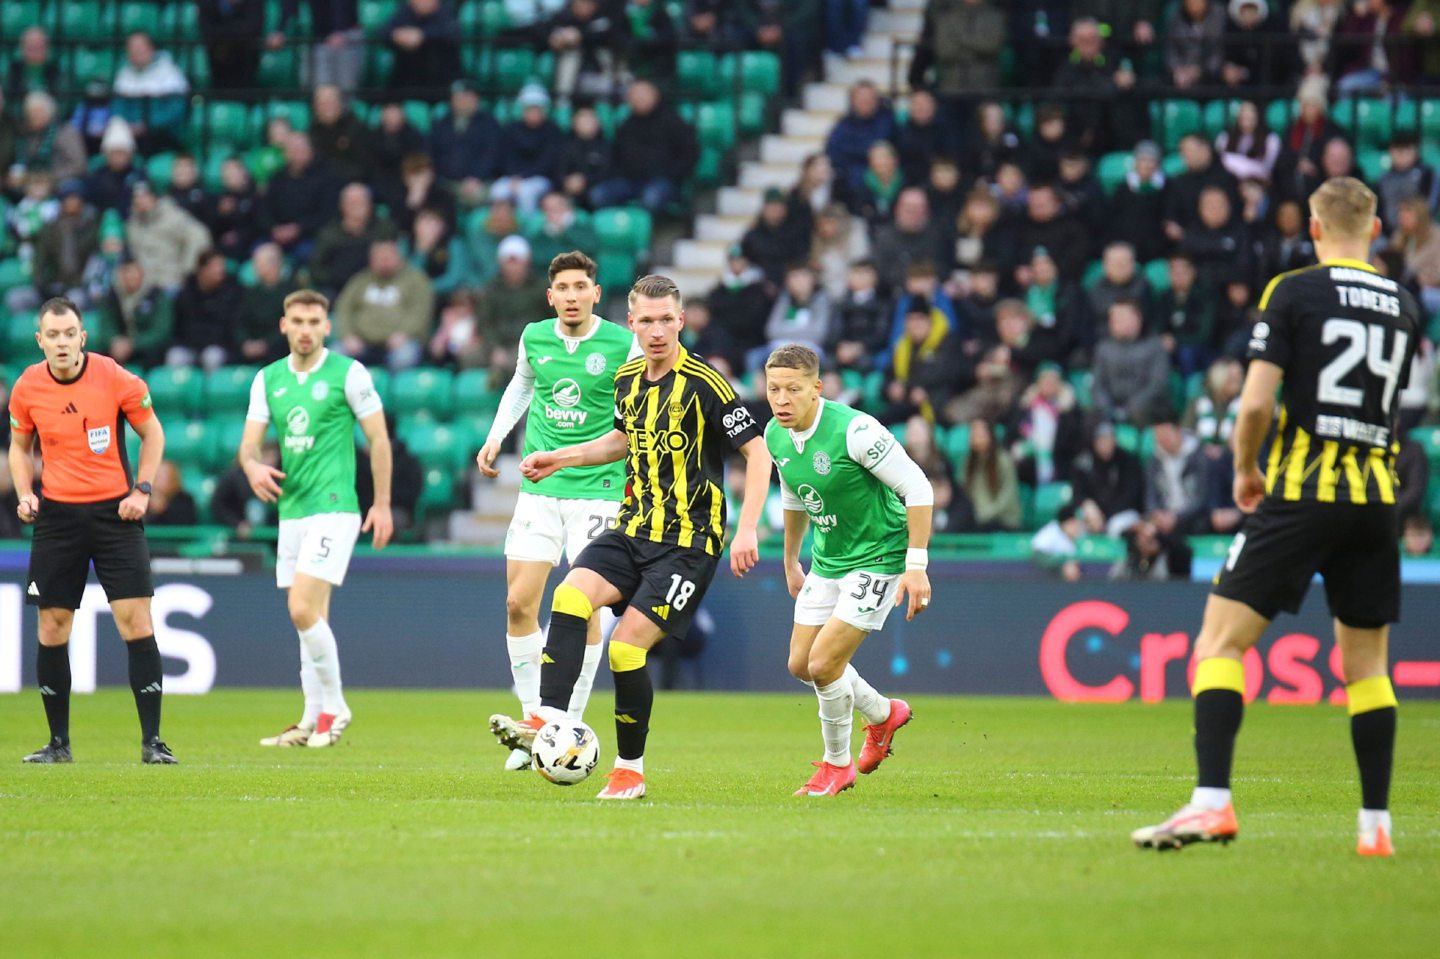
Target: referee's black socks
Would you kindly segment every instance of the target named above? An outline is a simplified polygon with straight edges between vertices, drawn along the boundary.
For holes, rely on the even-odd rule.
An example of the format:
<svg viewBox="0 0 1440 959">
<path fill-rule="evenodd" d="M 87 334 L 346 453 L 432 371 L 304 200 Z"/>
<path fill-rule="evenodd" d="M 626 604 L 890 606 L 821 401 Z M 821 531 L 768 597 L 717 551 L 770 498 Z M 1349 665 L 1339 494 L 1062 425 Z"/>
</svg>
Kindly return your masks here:
<svg viewBox="0 0 1440 959">
<path fill-rule="evenodd" d="M 1347 684 L 1348 708 L 1350 713 L 1351 735 L 1362 787 L 1362 808 L 1369 810 L 1386 810 L 1392 773 L 1394 744 L 1398 717 L 1397 701 L 1389 676 L 1378 676 Z"/>
<path fill-rule="evenodd" d="M 163 683 L 162 663 L 155 636 L 150 635 L 127 641 L 129 681 L 134 695 L 142 734 L 142 743 L 159 737 Z"/>
<path fill-rule="evenodd" d="M 565 712 L 569 706 L 574 686 L 581 673 L 589 619 L 594 611 L 590 601 L 580 589 L 565 583 L 555 589 L 552 600 L 552 612 L 545 645 L 541 655 L 540 697 L 542 706 Z"/>
<path fill-rule="evenodd" d="M 1194 682 L 1194 744 L 1198 772 L 1197 785 L 1203 788 L 1229 789 L 1235 740 L 1242 722 L 1244 709 L 1244 671 L 1241 661 L 1220 657 L 1204 659 L 1197 665 Z"/>
<path fill-rule="evenodd" d="M 72 680 L 68 645 L 48 646 L 41 644 L 37 649 L 37 677 L 52 741 L 64 744 L 69 744 L 69 708 Z"/>
</svg>

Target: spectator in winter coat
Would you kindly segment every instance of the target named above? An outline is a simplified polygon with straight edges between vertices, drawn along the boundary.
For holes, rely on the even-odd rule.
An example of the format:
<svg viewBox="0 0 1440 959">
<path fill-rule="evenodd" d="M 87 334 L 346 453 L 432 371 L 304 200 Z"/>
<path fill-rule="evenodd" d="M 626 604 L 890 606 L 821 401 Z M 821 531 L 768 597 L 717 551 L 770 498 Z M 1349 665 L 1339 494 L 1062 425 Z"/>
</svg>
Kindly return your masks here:
<svg viewBox="0 0 1440 959">
<path fill-rule="evenodd" d="M 1037 369 L 1034 382 L 1020 395 L 1006 433 L 1015 438 L 1011 451 L 1021 481 L 1032 485 L 1069 480 L 1075 460 L 1084 449 L 1086 436 L 1083 418 L 1073 387 L 1064 380 L 1062 367 L 1052 362 L 1044 362 Z"/>
<path fill-rule="evenodd" d="M 334 213 L 339 187 L 328 173 L 315 165 L 312 145 L 307 134 L 293 131 L 285 140 L 285 166 L 271 178 L 266 192 L 263 216 L 271 240 L 300 262 L 308 260 L 317 234 Z"/>
<path fill-rule="evenodd" d="M 823 354 L 823 345 L 829 337 L 832 323 L 832 305 L 824 289 L 819 288 L 815 274 L 808 264 L 798 263 L 790 266 L 785 273 L 784 286 L 772 309 L 766 325 L 765 334 L 769 342 L 769 346 L 750 358 L 749 365 L 752 372 L 762 368 L 770 350 L 788 343 L 801 343 Z"/>
<path fill-rule="evenodd" d="M 1182 241 L 1186 230 L 1196 225 L 1200 218 L 1199 202 L 1202 192 L 1209 187 L 1218 187 L 1225 191 L 1233 208 L 1239 205 L 1239 182 L 1217 159 L 1211 145 L 1204 137 L 1197 134 L 1183 136 L 1180 142 L 1180 152 L 1186 170 L 1168 181 L 1165 190 L 1165 233 L 1172 242 Z"/>
<path fill-rule="evenodd" d="M 373 133 L 350 109 L 339 87 L 330 85 L 316 87 L 312 99 L 313 118 L 309 134 L 317 163 L 326 169 L 330 175 L 343 182 L 363 181 L 369 178 L 374 162 L 372 142 Z"/>
<path fill-rule="evenodd" d="M 314 250 L 308 264 L 311 283 L 328 296 L 335 297 L 351 278 L 369 265 L 372 245 L 378 241 L 396 238 L 396 231 L 391 222 L 376 215 L 369 187 L 361 183 L 351 183 L 342 190 L 338 206 L 339 216 L 327 224 L 318 234 Z"/>
<path fill-rule="evenodd" d="M 34 309 L 44 299 L 55 296 L 68 296 L 84 308 L 89 306 L 89 296 L 83 289 L 92 258 L 99 252 L 99 219 L 94 210 L 85 204 L 81 182 L 73 179 L 60 182 L 57 193 L 60 203 L 59 216 L 44 226 L 36 237 L 32 265 L 32 280 L 36 296 L 33 304 L 27 305 L 26 309 Z"/>
<path fill-rule="evenodd" d="M 875 367 L 875 358 L 887 350 L 891 323 L 889 304 L 879 295 L 878 276 L 873 262 L 867 259 L 853 261 L 849 269 L 845 292 L 835 306 L 825 347 L 825 354 L 840 368 L 868 372 Z"/>
<path fill-rule="evenodd" d="M 1016 245 L 1021 256 L 1027 256 L 1037 247 L 1045 247 L 1055 259 L 1062 278 L 1067 281 L 1079 281 L 1090 257 L 1091 241 L 1081 224 L 1062 210 L 1057 192 L 1052 185 L 1042 184 L 1032 188 L 1027 199 L 1026 215 L 1017 228 Z"/>
<path fill-rule="evenodd" d="M 240 361 L 252 364 L 262 364 L 275 360 L 288 353 L 288 344 L 278 328 L 278 320 L 284 314 L 284 298 L 296 289 L 295 283 L 286 275 L 283 253 L 275 243 L 262 243 L 253 250 L 250 261 L 255 281 L 241 293 L 241 322 L 235 333 Z"/>
<path fill-rule="evenodd" d="M 1187 256 L 1177 251 L 1169 259 L 1169 287 L 1156 298 L 1149 329 L 1158 335 L 1174 369 L 1186 376 L 1204 369 L 1214 355 L 1215 310 L 1211 290 L 1201 283 L 1194 262 Z"/>
<path fill-rule="evenodd" d="M 1214 82 L 1218 80 L 1223 60 L 1223 40 L 1226 18 L 1223 6 L 1215 0 L 1184 0 L 1172 9 L 1166 28 L 1165 65 L 1173 84 L 1182 89 Z"/>
<path fill-rule="evenodd" d="M 171 294 L 148 282 L 140 261 L 128 258 L 122 260 L 116 271 L 113 286 L 101 300 L 99 328 L 92 333 L 88 343 L 90 348 L 110 356 L 122 364 L 133 363 L 147 367 L 161 365 L 172 338 L 173 306 Z"/>
<path fill-rule="evenodd" d="M 11 190 L 18 190 L 21 176 L 32 170 L 46 171 L 59 180 L 85 176 L 87 169 L 85 146 L 79 131 L 72 126 L 57 121 L 55 100 L 45 91 L 33 91 L 25 96 L 22 106 L 22 121 L 15 139 L 13 157 L 5 173 Z M 115 120 L 108 148 L 102 139 L 101 151 L 107 153 L 125 147 L 132 158 L 135 151 L 135 140 L 124 120 Z"/>
<path fill-rule="evenodd" d="M 1230 0 L 1228 7 L 1229 17 L 1224 38 L 1224 63 L 1221 69 L 1221 81 L 1229 87 L 1274 87 L 1292 82 L 1297 72 L 1298 56 L 1293 39 L 1280 16 L 1272 14 L 1268 0 Z"/>
<path fill-rule="evenodd" d="M 434 161 L 435 172 L 441 180 L 455 185 L 462 194 L 478 198 L 483 192 L 483 182 L 494 179 L 499 173 L 500 153 L 502 145 L 499 126 L 491 115 L 481 109 L 477 88 L 469 80 L 457 80 L 451 87 L 450 110 L 433 124 L 429 136 L 429 152 Z"/>
<path fill-rule="evenodd" d="M 559 172 L 564 135 L 549 116 L 550 98 L 542 86 L 532 83 L 522 90 L 515 101 L 521 117 L 506 126 L 502 135 L 503 146 L 500 167 L 500 178 L 491 186 L 491 199 L 513 200 L 521 213 L 529 213 L 537 208 L 541 197 L 550 190 Z"/>
<path fill-rule="evenodd" d="M 903 333 L 893 352 L 883 393 L 888 406 L 876 417 L 886 424 L 903 422 L 918 414 L 933 423 L 956 388 L 968 385 L 957 376 L 956 353 L 947 320 L 922 297 L 914 297 L 909 302 L 903 322 Z"/>
<path fill-rule="evenodd" d="M 200 0 L 197 4 L 200 33 L 205 45 L 212 87 L 224 89 L 242 89 L 255 87 L 262 45 L 266 6 L 263 0 Z"/>
<path fill-rule="evenodd" d="M 216 250 L 208 250 L 201 254 L 194 273 L 188 277 L 176 298 L 173 342 L 166 355 L 168 365 L 189 366 L 198 364 L 207 369 L 215 369 L 236 356 L 236 335 L 242 324 L 242 291 L 236 280 L 229 275 L 225 257 Z"/>
<path fill-rule="evenodd" d="M 369 365 L 387 365 L 392 371 L 413 366 L 421 360 L 423 343 L 428 339 L 433 313 L 433 293 L 430 282 L 423 272 L 406 264 L 394 240 L 383 240 L 372 244 L 368 268 L 350 279 L 335 305 L 335 332 L 340 341 L 340 351 Z"/>
<path fill-rule="evenodd" d="M 1238 271 L 1249 271 L 1253 266 L 1244 228 L 1235 222 L 1229 197 L 1222 187 L 1206 187 L 1201 194 L 1199 204 L 1200 222 L 1186 231 L 1178 246 L 1196 265 L 1206 279 L 1213 283 L 1221 276 Z"/>
<path fill-rule="evenodd" d="M 1430 208 L 1434 209 L 1440 199 L 1440 179 L 1432 166 L 1420 162 L 1418 139 L 1413 131 L 1397 131 L 1392 137 L 1388 150 L 1390 161 L 1389 169 L 1381 176 L 1375 188 L 1379 201 L 1377 213 L 1387 227 L 1393 228 L 1397 221 L 1400 203 L 1411 196 L 1422 196 Z"/>
<path fill-rule="evenodd" d="M 883 102 L 874 82 L 862 80 L 852 86 L 849 95 L 850 110 L 836 124 L 827 138 L 826 151 L 839 181 L 845 184 L 846 188 L 857 193 L 861 190 L 870 147 L 877 141 L 893 141 L 895 134 L 895 122 L 891 109 Z"/>
<path fill-rule="evenodd" d="M 365 46 L 358 16 L 358 0 L 304 0 L 309 10 L 313 43 L 303 56 L 301 73 L 303 83 L 314 85 L 333 83 L 348 92 L 354 92 L 360 84 L 365 64 Z M 266 39 L 267 47 L 273 50 L 282 48 L 287 41 L 286 31 L 296 22 L 302 0 L 281 0 L 281 18 L 275 29 Z"/>
<path fill-rule="evenodd" d="M 909 72 L 909 82 L 912 89 L 930 89 L 941 97 L 963 97 L 972 90 L 997 88 L 1000 84 L 999 60 L 1007 38 L 1004 14 L 987 0 L 933 0 L 926 6 L 920 38 L 916 45 Z"/>
<path fill-rule="evenodd" d="M 924 262 L 932 266 L 945 258 L 942 246 L 942 230 L 930 215 L 928 199 L 923 189 L 909 188 L 902 191 L 896 201 L 893 222 L 883 224 L 873 231 L 871 247 L 883 288 L 891 291 L 898 290 L 903 286 L 907 271 L 911 266 Z"/>
<path fill-rule="evenodd" d="M 1135 250 L 1137 259 L 1148 262 L 1164 255 L 1169 243 L 1164 230 L 1164 219 L 1166 178 L 1160 167 L 1161 151 L 1153 141 L 1142 141 L 1133 152 L 1131 166 L 1107 204 L 1107 226 L 1105 232 L 1111 242 L 1126 242 Z"/>
<path fill-rule="evenodd" d="M 159 151 L 178 147 L 182 139 L 190 84 L 168 53 L 157 50 L 151 37 L 143 31 L 136 31 L 126 38 L 126 60 L 114 79 L 112 111 L 128 121 L 143 155 L 149 156 Z"/>
<path fill-rule="evenodd" d="M 1308 235 L 1305 214 L 1300 203 L 1294 200 L 1285 200 L 1276 205 L 1273 220 L 1273 226 L 1263 232 L 1258 250 L 1259 260 L 1256 275 L 1266 281 L 1282 273 L 1313 264 L 1316 260 L 1313 242 Z"/>
<path fill-rule="evenodd" d="M 260 210 L 261 199 L 256 192 L 248 170 L 241 159 L 233 157 L 223 162 L 221 169 L 221 191 L 209 205 L 207 224 L 217 249 L 233 260 L 243 260 L 248 256 L 259 236 L 257 221 Z"/>
<path fill-rule="evenodd" d="M 974 532 L 1001 532 L 1018 530 L 1021 526 L 1022 512 L 1016 466 L 1009 452 L 996 441 L 992 424 L 987 419 L 974 419 L 969 424 L 969 446 L 961 473 L 964 487 L 974 510 Z"/>
<path fill-rule="evenodd" d="M 1070 33 L 1071 53 L 1056 72 L 1053 85 L 1058 88 L 1091 95 L 1071 104 L 1068 114 L 1072 131 L 1079 145 L 1094 154 L 1131 146 L 1145 134 L 1148 124 L 1143 115 L 1145 105 L 1133 97 L 1138 78 L 1129 59 L 1111 61 L 1104 51 L 1105 40 L 1095 19 L 1083 17 L 1074 21 Z"/>
<path fill-rule="evenodd" d="M 1240 105 L 1233 125 L 1220 133 L 1216 140 L 1215 147 L 1220 156 L 1222 165 L 1239 180 L 1254 179 L 1268 184 L 1280 153 L 1281 143 L 1279 136 L 1268 129 L 1258 106 L 1252 101 L 1244 101 Z"/>
<path fill-rule="evenodd" d="M 1148 313 L 1151 300 L 1151 289 L 1148 280 L 1139 272 L 1134 249 L 1127 244 L 1114 242 L 1105 248 L 1102 259 L 1102 273 L 1099 279 L 1088 288 L 1087 295 L 1091 311 L 1094 316 L 1108 317 L 1110 306 L 1122 299 L 1130 300 L 1140 305 L 1143 313 Z"/>
<path fill-rule="evenodd" d="M 48 35 L 42 26 L 30 26 L 21 33 L 18 54 L 10 62 L 3 91 L 3 96 L 15 102 L 21 102 L 31 92 L 39 91 L 54 94 L 60 90 L 60 76 L 59 63 L 52 53 Z"/>
<path fill-rule="evenodd" d="M 741 352 L 764 346 L 764 332 L 772 302 L 763 271 L 748 258 L 742 244 L 734 244 L 728 249 L 726 265 L 716 285 L 711 289 L 706 298 L 715 324 L 726 332 Z"/>
<path fill-rule="evenodd" d="M 1174 413 L 1165 412 L 1153 425 L 1154 451 L 1145 464 L 1145 513 L 1147 518 L 1163 534 L 1191 535 L 1209 532 L 1204 491 L 1207 462 L 1198 439 L 1183 429 Z"/>
<path fill-rule="evenodd" d="M 1142 427 L 1150 423 L 1167 402 L 1169 387 L 1169 359 L 1158 336 L 1143 336 L 1143 315 L 1138 305 L 1130 301 L 1118 301 L 1111 306 L 1108 316 L 1108 336 L 1100 341 L 1095 348 L 1092 368 L 1094 376 L 1092 390 L 1095 410 L 1098 415 L 1114 422 L 1123 422 Z"/>
<path fill-rule="evenodd" d="M 574 204 L 589 208 L 588 195 L 594 185 L 611 178 L 613 160 L 611 142 L 605 137 L 596 111 L 591 107 L 578 107 L 572 115 L 570 132 L 562 146 L 560 162 L 561 189 Z"/>
<path fill-rule="evenodd" d="M 1094 341 L 1093 323 L 1085 294 L 1081 290 L 1078 282 L 1060 280 L 1055 259 L 1046 248 L 1037 246 L 1027 267 L 1020 268 L 1020 287 L 1026 306 L 1034 320 L 1033 336 L 1046 344 L 1047 354 L 1062 362 L 1075 360 L 1071 357 L 1077 349 L 1089 347 Z"/>
<path fill-rule="evenodd" d="M 137 180 L 132 193 L 132 210 L 125 227 L 126 241 L 135 258 L 142 264 L 146 275 L 155 286 L 172 291 L 179 288 L 187 275 L 193 270 L 201 254 L 212 245 L 209 231 L 204 225 L 174 204 L 168 197 L 156 198 L 149 180 Z"/>
<path fill-rule="evenodd" d="M 808 231 L 804 223 L 793 216 L 786 195 L 777 188 L 770 188 L 764 195 L 760 214 L 755 223 L 742 237 L 741 246 L 748 261 L 761 269 L 767 282 L 776 290 L 783 284 L 786 270 L 793 262 L 802 257 L 807 247 Z"/>
<path fill-rule="evenodd" d="M 383 34 L 394 55 L 394 64 L 388 82 L 389 88 L 419 98 L 433 101 L 441 99 L 454 81 L 461 76 L 460 51 L 461 29 L 453 11 L 438 0 L 410 0 L 398 9 L 384 28 Z"/>
<path fill-rule="evenodd" d="M 1405 12 L 1401 5 L 1385 0 L 1367 0 L 1353 4 L 1335 27 L 1328 64 L 1330 76 L 1334 79 L 1337 95 L 1378 93 L 1390 83 L 1407 82 L 1410 71 L 1408 43 L 1403 30 Z"/>
<path fill-rule="evenodd" d="M 954 158 L 959 150 L 958 132 L 954 124 L 939 118 L 935 96 L 924 90 L 917 90 L 909 96 L 907 120 L 896 130 L 894 144 L 899 155 L 901 168 L 907 185 L 921 185 L 927 180 L 932 163 L 938 158 Z"/>
<path fill-rule="evenodd" d="M 583 220 L 578 216 L 570 199 L 563 192 L 551 191 L 544 196 L 540 203 L 542 218 L 534 228 L 525 234 L 530 244 L 533 262 L 547 266 L 554 257 L 571 250 L 594 250 L 597 244 L 596 234 L 587 217 Z"/>
<path fill-rule="evenodd" d="M 604 4 L 599 0 L 569 0 L 568 4 L 537 29 L 545 44 L 556 55 L 555 90 L 564 103 L 578 96 L 587 99 L 611 95 L 615 63 L 626 46 L 629 34 L 629 20 L 614 8 L 615 4 Z"/>
<path fill-rule="evenodd" d="M 1107 421 L 1102 421 L 1094 427 L 1090 450 L 1078 459 L 1072 481 L 1074 501 L 1079 504 L 1079 514 L 1090 533 L 1118 536 L 1140 521 L 1144 502 L 1144 482 L 1142 469 L 1137 456 L 1117 446 L 1114 426 Z"/>
<path fill-rule="evenodd" d="M 679 197 L 682 186 L 692 174 L 698 158 L 698 143 L 694 129 L 669 104 L 662 101 L 658 87 L 647 81 L 635 81 L 626 93 L 631 112 L 616 131 L 613 150 L 614 177 L 595 186 L 590 193 L 593 207 L 617 206 L 636 199 L 654 215 L 662 214 L 671 202 Z"/>
</svg>

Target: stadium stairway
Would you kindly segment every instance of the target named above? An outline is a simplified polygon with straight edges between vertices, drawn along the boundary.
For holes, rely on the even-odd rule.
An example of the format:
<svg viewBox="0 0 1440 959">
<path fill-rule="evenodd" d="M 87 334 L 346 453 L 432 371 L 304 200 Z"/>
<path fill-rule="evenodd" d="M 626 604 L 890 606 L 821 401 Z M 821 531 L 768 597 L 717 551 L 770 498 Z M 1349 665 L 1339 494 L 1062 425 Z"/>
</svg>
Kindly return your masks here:
<svg viewBox="0 0 1440 959">
<path fill-rule="evenodd" d="M 724 267 L 727 248 L 739 240 L 758 215 L 765 189 L 777 187 L 788 191 L 797 181 L 801 162 L 809 154 L 823 150 L 830 129 L 847 108 L 849 85 L 866 77 L 885 90 L 891 89 L 891 56 L 897 41 L 911 45 L 919 37 L 925 0 L 891 0 L 887 8 L 872 10 L 861 57 L 851 61 L 826 53 L 823 80 L 808 84 L 802 92 L 801 106 L 784 109 L 779 132 L 761 137 L 758 158 L 740 162 L 737 182 L 719 188 L 715 212 L 697 216 L 693 237 L 675 241 L 672 250 L 672 263 L 657 266 L 654 271 L 674 278 L 685 297 L 702 296 L 713 287 Z M 902 51 L 897 74 L 902 85 L 909 68 L 909 47 Z"/>
</svg>

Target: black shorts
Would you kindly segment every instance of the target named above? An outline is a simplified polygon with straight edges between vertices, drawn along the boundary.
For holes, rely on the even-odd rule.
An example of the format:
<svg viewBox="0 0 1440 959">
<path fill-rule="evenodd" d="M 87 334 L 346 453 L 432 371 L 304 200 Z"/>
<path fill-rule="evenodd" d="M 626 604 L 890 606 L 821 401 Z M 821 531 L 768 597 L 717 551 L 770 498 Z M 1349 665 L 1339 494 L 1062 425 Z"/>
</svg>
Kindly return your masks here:
<svg viewBox="0 0 1440 959">
<path fill-rule="evenodd" d="M 717 570 L 720 558 L 697 549 L 633 538 L 615 528 L 602 533 L 581 551 L 572 566 L 594 571 L 616 588 L 630 605 L 640 610 L 667 634 L 678 639 L 684 639 L 700 604 Z"/>
<path fill-rule="evenodd" d="M 1213 594 L 1245 604 L 1269 620 L 1280 611 L 1297 613 L 1316 572 L 1322 575 L 1331 616 L 1353 628 L 1376 628 L 1399 621 L 1400 601 L 1399 513 L 1395 505 L 1361 505 L 1346 503 L 1287 502 L 1265 499 L 1257 512 L 1247 518 L 1214 582 Z"/>
<path fill-rule="evenodd" d="M 46 608 L 77 609 L 82 601 L 91 562 L 109 601 L 154 596 L 150 557 L 142 523 L 118 517 L 119 498 L 102 502 L 79 504 L 43 501 L 35 522 L 26 591 L 28 604 Z"/>
</svg>

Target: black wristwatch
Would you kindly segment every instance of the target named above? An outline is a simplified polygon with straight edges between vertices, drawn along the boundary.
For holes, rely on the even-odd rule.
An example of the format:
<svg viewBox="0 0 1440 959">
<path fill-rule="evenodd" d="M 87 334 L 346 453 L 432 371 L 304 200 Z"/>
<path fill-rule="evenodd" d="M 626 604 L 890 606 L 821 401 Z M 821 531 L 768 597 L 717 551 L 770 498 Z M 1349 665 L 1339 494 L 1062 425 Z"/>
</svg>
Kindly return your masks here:
<svg viewBox="0 0 1440 959">
<path fill-rule="evenodd" d="M 152 485 L 148 482 L 140 482 L 135 485 L 134 490 L 148 496 L 152 494 Z"/>
</svg>

